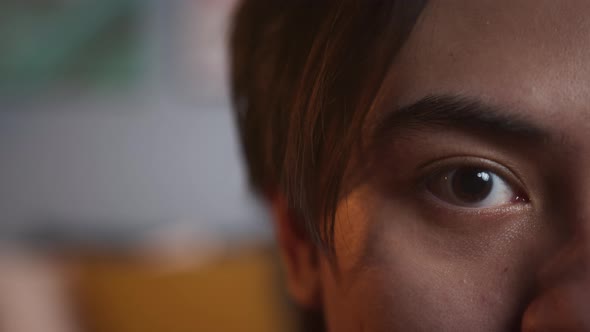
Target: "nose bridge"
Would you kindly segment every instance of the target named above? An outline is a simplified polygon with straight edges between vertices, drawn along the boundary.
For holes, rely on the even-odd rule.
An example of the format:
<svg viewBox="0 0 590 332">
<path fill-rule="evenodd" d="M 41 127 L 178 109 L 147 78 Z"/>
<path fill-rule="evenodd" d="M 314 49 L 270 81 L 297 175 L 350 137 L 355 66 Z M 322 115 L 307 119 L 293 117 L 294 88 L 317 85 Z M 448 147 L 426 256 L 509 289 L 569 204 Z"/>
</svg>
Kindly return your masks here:
<svg viewBox="0 0 590 332">
<path fill-rule="evenodd" d="M 585 279 L 590 278 L 590 222 L 588 218 L 576 220 L 570 232 L 566 233 L 555 246 L 553 252 L 548 256 L 546 261 L 539 272 L 539 278 L 542 285 L 548 287 L 558 283 L 570 281 L 576 279 L 584 278 Z"/>
<path fill-rule="evenodd" d="M 573 182 L 571 186 L 573 195 L 565 201 L 569 213 L 566 213 L 568 220 L 567 222 L 571 231 L 571 240 L 573 240 L 579 245 L 590 245 L 589 240 L 590 242 L 590 171 L 589 173 L 577 177 Z"/>
<path fill-rule="evenodd" d="M 549 219 L 548 235 L 551 240 L 546 249 L 544 262 L 541 266 L 539 275 L 541 284 L 548 285 L 558 281 L 566 281 L 584 274 L 590 276 L 590 172 L 586 175 L 573 171 L 567 176 L 571 178 L 554 187 L 554 208 Z M 588 159 L 590 166 L 590 153 Z"/>
<path fill-rule="evenodd" d="M 567 237 L 566 241 L 571 243 L 575 242 L 580 245 L 590 241 L 590 141 L 587 146 L 574 146 L 571 144 L 563 144 L 569 147 L 565 152 L 560 155 L 561 165 L 557 173 L 561 174 L 560 179 L 551 184 L 550 191 L 552 192 L 551 199 L 553 203 L 552 209 L 555 214 L 551 217 L 558 219 L 554 226 L 563 232 L 567 233 Z"/>
<path fill-rule="evenodd" d="M 559 294 L 558 298 L 552 300 L 560 300 L 560 303 L 569 303 L 566 307 L 571 309 L 578 308 L 583 308 L 584 315 L 589 315 L 587 301 L 588 287 L 589 276 L 588 269 L 588 257 L 590 257 L 587 247 L 575 246 L 568 247 L 557 256 L 541 271 L 539 289 L 541 298 L 543 298 L 543 294 L 547 295 L 547 292 Z"/>
<path fill-rule="evenodd" d="M 569 217 L 567 222 L 568 226 L 568 231 L 566 236 L 563 250 L 571 256 L 575 256 L 577 264 L 583 263 L 590 264 L 590 172 L 588 175 L 584 174 L 579 174 L 576 181 L 572 183 L 573 194 L 569 201 Z M 590 158 L 584 158 L 589 160 L 590 163 Z M 569 263 L 574 263 L 574 260 Z"/>
</svg>

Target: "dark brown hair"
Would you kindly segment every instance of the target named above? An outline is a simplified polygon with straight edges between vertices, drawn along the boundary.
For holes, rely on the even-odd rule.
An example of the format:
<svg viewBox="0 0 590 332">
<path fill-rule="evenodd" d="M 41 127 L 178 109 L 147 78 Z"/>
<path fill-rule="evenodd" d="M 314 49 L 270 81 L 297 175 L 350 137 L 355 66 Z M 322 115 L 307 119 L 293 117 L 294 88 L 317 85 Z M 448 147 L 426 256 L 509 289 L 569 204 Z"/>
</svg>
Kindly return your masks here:
<svg viewBox="0 0 590 332">
<path fill-rule="evenodd" d="M 236 11 L 231 38 L 231 78 L 234 107 L 252 185 L 259 193 L 278 192 L 286 197 L 289 207 L 298 217 L 307 233 L 317 244 L 331 246 L 336 206 L 340 199 L 344 175 L 360 141 L 363 122 L 392 61 L 406 40 L 427 0 L 342 0 L 338 1 L 254 0 L 244 0 Z"/>
</svg>

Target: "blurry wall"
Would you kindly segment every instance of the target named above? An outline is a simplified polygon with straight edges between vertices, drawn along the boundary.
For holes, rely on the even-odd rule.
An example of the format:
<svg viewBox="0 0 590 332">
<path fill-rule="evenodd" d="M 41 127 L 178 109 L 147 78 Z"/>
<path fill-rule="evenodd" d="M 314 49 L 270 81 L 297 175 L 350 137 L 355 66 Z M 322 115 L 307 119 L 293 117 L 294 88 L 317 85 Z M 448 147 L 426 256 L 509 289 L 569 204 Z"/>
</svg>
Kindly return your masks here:
<svg viewBox="0 0 590 332">
<path fill-rule="evenodd" d="M 111 241 L 140 234 L 139 230 L 176 226 L 200 236 L 267 238 L 268 233 L 263 214 L 247 190 L 228 99 L 225 42 L 229 14 L 234 0 L 171 1 L 167 0 L 132 1 L 120 0 L 24 1 L 4 1 L 0 6 L 0 44 L 4 45 L 0 60 L 0 218 L 1 234 L 5 239 L 50 231 L 64 238 L 93 237 Z M 80 18 L 81 12 L 92 15 Z"/>
<path fill-rule="evenodd" d="M 292 331 L 298 324 L 285 294 L 276 253 L 269 243 L 270 233 L 264 210 L 248 192 L 228 98 L 226 39 L 233 0 L 0 0 L 0 331 L 20 332 L 249 331 Z"/>
</svg>

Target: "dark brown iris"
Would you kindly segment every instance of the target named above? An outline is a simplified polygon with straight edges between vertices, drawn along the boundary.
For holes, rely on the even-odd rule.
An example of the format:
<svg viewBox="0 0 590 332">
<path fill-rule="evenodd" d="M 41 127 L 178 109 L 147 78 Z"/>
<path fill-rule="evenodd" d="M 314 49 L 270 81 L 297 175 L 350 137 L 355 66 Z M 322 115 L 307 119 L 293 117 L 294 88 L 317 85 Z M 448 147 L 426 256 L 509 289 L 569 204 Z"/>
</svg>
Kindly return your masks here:
<svg viewBox="0 0 590 332">
<path fill-rule="evenodd" d="M 451 187 L 453 192 L 458 199 L 466 203 L 476 203 L 485 200 L 491 192 L 493 187 L 493 178 L 491 173 L 481 169 L 469 167 L 459 169 L 452 174 L 451 180 Z"/>
</svg>

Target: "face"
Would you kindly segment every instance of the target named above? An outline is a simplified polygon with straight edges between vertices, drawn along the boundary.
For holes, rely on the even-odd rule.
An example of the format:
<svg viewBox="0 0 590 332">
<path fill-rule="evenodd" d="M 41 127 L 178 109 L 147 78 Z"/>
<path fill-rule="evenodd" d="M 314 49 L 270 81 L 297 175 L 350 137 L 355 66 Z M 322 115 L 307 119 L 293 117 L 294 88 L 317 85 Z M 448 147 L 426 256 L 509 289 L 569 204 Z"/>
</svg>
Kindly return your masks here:
<svg viewBox="0 0 590 332">
<path fill-rule="evenodd" d="M 553 1 L 549 0 L 460 0 L 436 1 L 429 3 L 392 67 L 369 118 L 366 132 L 374 161 L 368 180 L 351 190 L 339 205 L 336 215 L 335 242 L 336 259 L 331 260 L 321 254 L 308 273 L 299 273 L 318 280 L 290 287 L 297 298 L 311 288 L 317 291 L 318 302 L 325 314 L 329 331 L 519 331 L 525 312 L 538 321 L 543 314 L 530 305 L 538 299 L 545 299 L 544 291 L 570 279 L 569 267 L 559 267 L 549 283 L 539 275 L 567 252 L 587 252 L 584 238 L 590 224 L 590 178 L 587 172 L 590 167 L 590 69 L 586 62 L 590 59 L 590 2 L 582 0 Z M 299 283 L 291 268 L 291 283 Z M 588 261 L 582 253 L 575 262 Z"/>
</svg>

